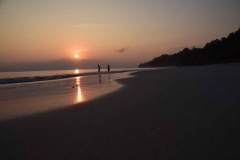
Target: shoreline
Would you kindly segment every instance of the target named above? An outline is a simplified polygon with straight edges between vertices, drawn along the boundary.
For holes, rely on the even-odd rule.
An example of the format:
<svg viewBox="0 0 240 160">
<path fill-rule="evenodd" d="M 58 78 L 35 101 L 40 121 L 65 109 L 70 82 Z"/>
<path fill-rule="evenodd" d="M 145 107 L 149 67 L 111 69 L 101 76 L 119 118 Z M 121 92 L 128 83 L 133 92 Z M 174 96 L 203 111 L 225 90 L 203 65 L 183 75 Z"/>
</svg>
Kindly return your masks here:
<svg viewBox="0 0 240 160">
<path fill-rule="evenodd" d="M 114 69 L 111 71 L 104 71 L 98 72 L 94 70 L 96 69 L 87 69 L 79 70 L 81 69 L 71 70 L 59 70 L 58 72 L 56 71 L 37 71 L 41 73 L 38 73 L 33 71 L 25 72 L 12 72 L 19 76 L 12 76 L 12 73 L 10 72 L 5 72 L 7 73 L 1 72 L 0 73 L 0 86 L 10 84 L 19 84 L 26 83 L 43 82 L 66 79 L 76 77 L 91 76 L 95 75 L 114 74 L 122 73 L 139 71 L 150 70 L 154 70 L 154 68 L 117 68 L 116 70 Z M 163 69 L 168 67 L 162 67 Z M 75 71 L 74 73 L 72 72 Z"/>
<path fill-rule="evenodd" d="M 194 67 L 185 67 L 134 73 L 135 77 L 117 80 L 117 82 L 124 85 L 121 89 L 91 101 L 58 110 L 0 123 L 1 132 L 0 133 L 1 140 L 0 142 L 3 154 L 10 159 L 81 159 L 183 159 L 205 159 L 211 157 L 219 159 L 233 158 L 236 159 L 240 157 L 238 149 L 240 147 L 238 125 L 239 127 L 240 105 L 239 83 L 240 79 L 240 64 L 235 64 L 227 65 L 218 65 Z"/>
<path fill-rule="evenodd" d="M 57 110 L 61 108 L 68 108 L 75 104 L 79 104 L 85 102 L 98 98 L 119 89 L 123 86 L 115 81 L 115 79 L 131 77 L 129 74 L 132 72 L 124 72 L 126 73 L 105 74 L 77 77 L 52 81 L 38 82 L 23 83 L 19 84 L 15 84 L 0 86 L 0 121 L 3 121 L 20 118 L 25 116 L 29 116 L 39 114 L 53 110 Z"/>
</svg>

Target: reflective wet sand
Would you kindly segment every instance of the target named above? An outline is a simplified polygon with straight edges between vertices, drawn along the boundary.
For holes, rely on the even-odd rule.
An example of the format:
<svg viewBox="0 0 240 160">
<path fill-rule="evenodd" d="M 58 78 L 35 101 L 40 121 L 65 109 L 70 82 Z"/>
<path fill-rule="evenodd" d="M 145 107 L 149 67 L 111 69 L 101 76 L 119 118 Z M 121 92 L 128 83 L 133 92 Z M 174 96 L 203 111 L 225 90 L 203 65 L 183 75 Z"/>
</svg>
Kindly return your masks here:
<svg viewBox="0 0 240 160">
<path fill-rule="evenodd" d="M 121 78 L 125 78 L 130 77 L 129 73 L 118 73 L 116 74 L 107 74 L 87 76 L 77 77 L 66 79 L 51 81 L 38 82 L 30 83 L 24 83 L 4 85 L 0 85 L 0 121 L 19 117 L 36 113 L 43 112 L 60 108 L 64 107 L 68 107 L 74 104 L 85 102 L 91 100 L 109 93 L 118 89 L 122 86 L 114 80 Z"/>
</svg>

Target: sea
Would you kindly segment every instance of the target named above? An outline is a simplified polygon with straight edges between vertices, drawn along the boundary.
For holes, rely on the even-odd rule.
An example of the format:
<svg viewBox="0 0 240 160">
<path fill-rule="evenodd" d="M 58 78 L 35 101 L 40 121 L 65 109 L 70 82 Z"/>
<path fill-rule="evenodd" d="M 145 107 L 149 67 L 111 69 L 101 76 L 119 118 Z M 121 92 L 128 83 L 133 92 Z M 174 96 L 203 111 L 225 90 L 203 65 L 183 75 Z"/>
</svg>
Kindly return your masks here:
<svg viewBox="0 0 240 160">
<path fill-rule="evenodd" d="M 110 74 L 127 72 L 142 71 L 151 70 L 155 70 L 152 68 L 114 68 L 116 69 L 112 69 L 109 73 L 106 69 L 101 71 L 102 72 L 98 72 L 97 69 L 85 69 L 65 70 L 57 70 L 37 71 L 30 71 L 10 72 L 0 72 L 0 85 L 5 84 L 17 83 L 26 82 L 45 81 L 50 80 L 55 80 L 59 79 L 75 77 L 82 76 L 96 75 L 103 74 Z"/>
</svg>

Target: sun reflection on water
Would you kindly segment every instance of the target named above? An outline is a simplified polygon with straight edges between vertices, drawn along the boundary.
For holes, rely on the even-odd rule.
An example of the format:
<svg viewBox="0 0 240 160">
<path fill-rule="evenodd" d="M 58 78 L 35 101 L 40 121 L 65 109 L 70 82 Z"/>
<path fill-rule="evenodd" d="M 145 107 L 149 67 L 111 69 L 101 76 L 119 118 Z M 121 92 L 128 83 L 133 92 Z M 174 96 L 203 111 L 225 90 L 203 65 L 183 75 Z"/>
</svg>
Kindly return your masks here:
<svg viewBox="0 0 240 160">
<path fill-rule="evenodd" d="M 80 77 L 76 77 L 76 82 L 78 90 L 77 95 L 77 102 L 79 102 L 83 101 L 81 90 L 80 83 Z"/>
</svg>

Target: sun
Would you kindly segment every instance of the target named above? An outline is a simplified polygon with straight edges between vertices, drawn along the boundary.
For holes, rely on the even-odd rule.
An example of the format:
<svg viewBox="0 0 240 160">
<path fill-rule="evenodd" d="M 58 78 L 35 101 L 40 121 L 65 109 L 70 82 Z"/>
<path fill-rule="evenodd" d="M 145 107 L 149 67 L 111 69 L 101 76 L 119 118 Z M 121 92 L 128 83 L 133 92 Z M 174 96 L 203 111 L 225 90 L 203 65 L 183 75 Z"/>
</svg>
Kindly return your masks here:
<svg viewBox="0 0 240 160">
<path fill-rule="evenodd" d="M 75 73 L 78 74 L 79 72 L 79 70 L 77 69 L 75 69 Z"/>
<path fill-rule="evenodd" d="M 74 54 L 76 55 L 73 57 L 78 58 L 79 57 L 78 54 Z"/>
</svg>

